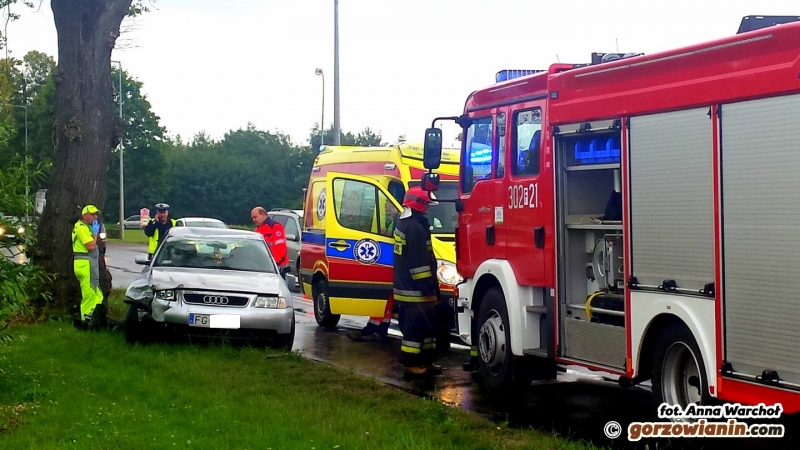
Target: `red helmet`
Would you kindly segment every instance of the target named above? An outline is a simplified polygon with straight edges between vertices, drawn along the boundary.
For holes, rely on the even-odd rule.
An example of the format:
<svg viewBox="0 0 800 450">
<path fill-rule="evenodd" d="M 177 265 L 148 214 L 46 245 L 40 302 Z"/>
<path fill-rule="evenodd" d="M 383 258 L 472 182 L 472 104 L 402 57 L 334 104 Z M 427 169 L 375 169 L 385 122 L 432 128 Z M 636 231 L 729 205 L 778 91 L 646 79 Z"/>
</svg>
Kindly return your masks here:
<svg viewBox="0 0 800 450">
<path fill-rule="evenodd" d="M 424 212 L 427 205 L 435 203 L 430 197 L 428 193 L 418 186 L 414 186 L 407 191 L 404 197 L 403 205 L 411 208 L 420 212 Z"/>
</svg>

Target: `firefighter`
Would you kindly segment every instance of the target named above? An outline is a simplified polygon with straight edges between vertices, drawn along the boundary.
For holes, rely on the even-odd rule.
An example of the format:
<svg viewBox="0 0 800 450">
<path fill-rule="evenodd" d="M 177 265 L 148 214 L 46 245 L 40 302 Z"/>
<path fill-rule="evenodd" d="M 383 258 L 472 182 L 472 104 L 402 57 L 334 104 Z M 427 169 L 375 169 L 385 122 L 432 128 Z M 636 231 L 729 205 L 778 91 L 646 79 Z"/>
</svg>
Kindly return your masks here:
<svg viewBox="0 0 800 450">
<path fill-rule="evenodd" d="M 435 306 L 438 300 L 438 284 L 436 276 L 436 262 L 433 254 L 429 222 L 425 217 L 428 207 L 432 202 L 428 194 L 419 187 L 412 187 L 406 192 L 403 204 L 404 209 L 394 230 L 394 300 L 399 306 L 399 321 L 402 337 L 400 362 L 405 366 L 404 375 L 409 376 L 421 376 L 441 374 L 442 368 L 432 363 L 436 360 L 436 334 L 437 322 L 435 312 Z"/>
<path fill-rule="evenodd" d="M 100 287 L 98 236 L 101 226 L 97 218 L 99 211 L 94 205 L 87 205 L 82 210 L 82 218 L 75 223 L 72 232 L 72 244 L 74 256 L 74 273 L 79 282 L 81 292 L 80 315 L 82 328 L 98 329 L 105 318 L 106 312 L 103 303 L 103 294 Z"/>
<path fill-rule="evenodd" d="M 285 236 L 284 226 L 270 218 L 266 210 L 262 207 L 258 206 L 251 211 L 251 218 L 253 222 L 257 227 L 255 231 L 262 234 L 279 269 L 280 274 L 285 280 L 287 272 L 290 272 L 287 242 Z"/>
<path fill-rule="evenodd" d="M 155 205 L 156 214 L 154 218 L 147 224 L 144 230 L 144 234 L 149 237 L 148 253 L 151 260 L 158 247 L 166 235 L 172 227 L 176 226 L 176 219 L 169 219 L 169 205 L 165 203 L 159 203 Z"/>
</svg>

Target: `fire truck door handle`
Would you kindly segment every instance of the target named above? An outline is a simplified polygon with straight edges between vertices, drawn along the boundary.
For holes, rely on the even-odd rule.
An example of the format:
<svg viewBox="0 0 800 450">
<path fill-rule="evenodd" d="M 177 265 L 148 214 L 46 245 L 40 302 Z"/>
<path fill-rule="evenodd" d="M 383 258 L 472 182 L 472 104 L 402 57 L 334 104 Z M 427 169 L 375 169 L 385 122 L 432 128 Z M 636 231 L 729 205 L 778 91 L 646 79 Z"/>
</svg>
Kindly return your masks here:
<svg viewBox="0 0 800 450">
<path fill-rule="evenodd" d="M 544 248 L 545 240 L 545 230 L 543 226 L 539 226 L 541 227 L 536 227 L 534 231 L 534 236 L 535 244 L 536 248 L 542 249 Z"/>
<path fill-rule="evenodd" d="M 494 225 L 490 225 L 486 227 L 486 239 L 487 245 L 493 246 L 495 243 L 495 229 Z"/>
</svg>

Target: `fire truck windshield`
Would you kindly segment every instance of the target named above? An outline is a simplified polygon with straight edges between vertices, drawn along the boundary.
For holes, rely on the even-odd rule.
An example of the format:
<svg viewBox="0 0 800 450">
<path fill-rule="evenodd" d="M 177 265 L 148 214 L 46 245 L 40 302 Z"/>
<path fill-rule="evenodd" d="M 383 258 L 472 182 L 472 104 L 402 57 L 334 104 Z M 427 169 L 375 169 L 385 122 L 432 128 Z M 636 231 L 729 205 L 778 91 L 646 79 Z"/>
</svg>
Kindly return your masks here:
<svg viewBox="0 0 800 450">
<path fill-rule="evenodd" d="M 430 206 L 427 214 L 427 218 L 431 226 L 431 234 L 453 234 L 457 225 L 458 217 L 453 200 L 457 199 L 458 193 L 458 183 L 455 181 L 442 181 L 438 189 L 434 194 L 439 202 L 435 205 Z M 410 182 L 408 187 L 420 186 L 420 182 Z"/>
</svg>

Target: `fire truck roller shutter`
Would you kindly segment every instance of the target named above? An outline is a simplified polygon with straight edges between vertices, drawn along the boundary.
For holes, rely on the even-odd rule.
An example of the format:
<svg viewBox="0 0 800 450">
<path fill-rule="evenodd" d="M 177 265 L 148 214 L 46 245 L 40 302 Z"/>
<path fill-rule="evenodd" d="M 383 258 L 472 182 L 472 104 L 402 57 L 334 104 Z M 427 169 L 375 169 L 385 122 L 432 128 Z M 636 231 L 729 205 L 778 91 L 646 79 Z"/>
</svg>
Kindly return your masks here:
<svg viewBox="0 0 800 450">
<path fill-rule="evenodd" d="M 641 285 L 659 286 L 666 280 L 674 280 L 678 288 L 699 291 L 715 280 L 712 145 L 712 121 L 708 116 L 709 107 L 688 110 L 632 117 L 630 123 L 631 250 L 631 273 Z"/>
<path fill-rule="evenodd" d="M 723 105 L 721 118 L 722 172 L 723 284 L 722 288 L 725 341 L 724 360 L 730 363 L 735 372 L 761 377 L 764 370 L 776 371 L 781 379 L 796 385 L 800 384 L 800 359 L 797 354 L 800 342 L 800 298 L 798 284 L 798 269 L 800 261 L 800 203 L 797 196 L 800 191 L 800 153 L 798 149 L 798 127 L 800 115 L 800 94 Z"/>
</svg>

